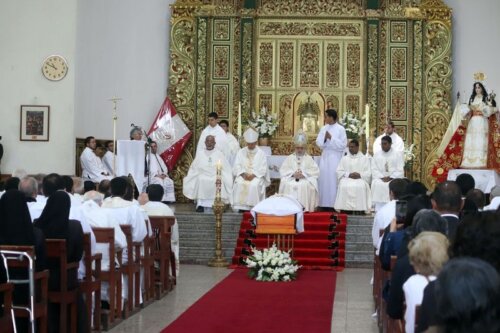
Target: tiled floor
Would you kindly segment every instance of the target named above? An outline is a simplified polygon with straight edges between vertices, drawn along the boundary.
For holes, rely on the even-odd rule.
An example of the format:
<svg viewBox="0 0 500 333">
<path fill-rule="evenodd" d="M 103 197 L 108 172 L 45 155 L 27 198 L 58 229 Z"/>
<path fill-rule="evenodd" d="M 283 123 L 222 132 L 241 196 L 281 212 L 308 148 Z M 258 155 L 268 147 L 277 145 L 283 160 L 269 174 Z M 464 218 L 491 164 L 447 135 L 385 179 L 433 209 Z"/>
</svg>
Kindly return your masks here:
<svg viewBox="0 0 500 333">
<path fill-rule="evenodd" d="M 231 270 L 223 268 L 211 268 L 199 265 L 182 265 L 177 285 L 174 290 L 161 300 L 154 303 L 114 328 L 111 332 L 135 332 L 139 333 L 152 332 L 158 332 L 173 321 L 191 305 L 216 284 L 229 274 Z M 372 318 L 373 306 L 370 281 L 372 272 L 370 269 L 346 269 L 342 272 L 338 273 L 332 321 L 332 333 L 366 333 L 377 332 L 376 322 Z"/>
</svg>

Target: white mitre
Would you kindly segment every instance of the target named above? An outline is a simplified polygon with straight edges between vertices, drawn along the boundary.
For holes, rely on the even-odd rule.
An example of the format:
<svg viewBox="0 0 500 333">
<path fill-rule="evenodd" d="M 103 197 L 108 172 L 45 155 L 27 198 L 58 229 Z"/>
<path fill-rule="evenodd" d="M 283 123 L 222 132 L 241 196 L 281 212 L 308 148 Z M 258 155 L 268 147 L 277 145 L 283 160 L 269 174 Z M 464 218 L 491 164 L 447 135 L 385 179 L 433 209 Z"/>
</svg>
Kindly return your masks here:
<svg viewBox="0 0 500 333">
<path fill-rule="evenodd" d="M 258 134 L 254 129 L 250 128 L 249 128 L 244 132 L 243 136 L 246 142 L 249 143 L 253 143 L 257 142 L 258 138 Z"/>
<path fill-rule="evenodd" d="M 299 147 L 303 147 L 307 146 L 307 137 L 305 133 L 301 130 L 299 130 L 299 132 L 295 135 L 294 140 L 294 142 L 295 146 Z"/>
</svg>

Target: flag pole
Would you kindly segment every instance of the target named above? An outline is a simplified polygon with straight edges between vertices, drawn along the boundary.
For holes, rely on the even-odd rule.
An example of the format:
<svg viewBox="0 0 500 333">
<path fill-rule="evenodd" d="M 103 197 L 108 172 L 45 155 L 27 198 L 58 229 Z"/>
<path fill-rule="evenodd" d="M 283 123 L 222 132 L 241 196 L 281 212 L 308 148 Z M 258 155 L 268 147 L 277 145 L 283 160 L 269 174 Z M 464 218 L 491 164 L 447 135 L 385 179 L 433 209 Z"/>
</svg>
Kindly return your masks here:
<svg viewBox="0 0 500 333">
<path fill-rule="evenodd" d="M 113 157 L 113 177 L 117 176 L 116 175 L 116 147 L 117 149 L 116 140 L 116 123 L 118 118 L 117 115 L 117 102 L 122 99 L 114 96 L 108 101 L 112 101 L 113 105 L 113 144 L 114 148 Z"/>
</svg>

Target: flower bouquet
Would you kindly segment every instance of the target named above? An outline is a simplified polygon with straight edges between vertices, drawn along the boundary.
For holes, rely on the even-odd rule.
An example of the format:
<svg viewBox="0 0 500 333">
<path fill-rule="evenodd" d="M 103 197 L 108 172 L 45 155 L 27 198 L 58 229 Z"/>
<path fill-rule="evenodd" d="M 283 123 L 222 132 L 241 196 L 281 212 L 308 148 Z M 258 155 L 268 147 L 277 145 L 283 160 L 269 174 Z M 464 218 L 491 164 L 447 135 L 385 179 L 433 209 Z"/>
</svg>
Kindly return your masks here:
<svg viewBox="0 0 500 333">
<path fill-rule="evenodd" d="M 412 163 L 412 162 L 415 157 L 415 153 L 414 155 L 413 151 L 415 144 L 411 144 L 410 146 L 405 146 L 403 152 L 403 154 L 405 165 L 406 166 Z"/>
<path fill-rule="evenodd" d="M 356 116 L 349 112 L 343 114 L 339 121 L 341 125 L 343 125 L 346 131 L 347 139 L 359 139 L 364 133 L 365 127 L 364 120 L 364 116 L 360 121 Z"/>
<path fill-rule="evenodd" d="M 275 116 L 269 113 L 265 107 L 263 107 L 258 115 L 255 114 L 255 112 L 252 112 L 252 119 L 248 120 L 249 125 L 255 129 L 258 133 L 259 137 L 271 137 L 277 129 L 278 125 L 277 120 Z"/>
<path fill-rule="evenodd" d="M 291 259 L 289 251 L 287 252 L 279 250 L 274 242 L 270 249 L 257 250 L 256 248 L 252 248 L 253 255 L 246 258 L 245 261 L 249 269 L 248 276 L 258 281 L 289 281 L 296 280 L 297 270 L 301 267 L 297 265 L 297 261 Z"/>
</svg>

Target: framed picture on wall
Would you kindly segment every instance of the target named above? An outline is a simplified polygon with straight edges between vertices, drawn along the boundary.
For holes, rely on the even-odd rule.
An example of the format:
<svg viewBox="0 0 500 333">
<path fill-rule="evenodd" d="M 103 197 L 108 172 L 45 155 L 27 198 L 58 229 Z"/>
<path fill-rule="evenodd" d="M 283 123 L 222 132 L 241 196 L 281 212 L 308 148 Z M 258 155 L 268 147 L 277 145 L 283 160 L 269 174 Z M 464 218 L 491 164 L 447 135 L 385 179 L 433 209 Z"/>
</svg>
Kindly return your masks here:
<svg viewBox="0 0 500 333">
<path fill-rule="evenodd" d="M 49 118 L 50 106 L 46 105 L 21 105 L 20 141 L 49 141 Z"/>
</svg>

